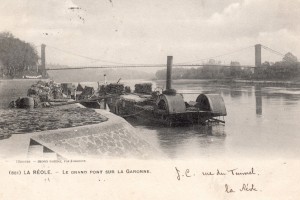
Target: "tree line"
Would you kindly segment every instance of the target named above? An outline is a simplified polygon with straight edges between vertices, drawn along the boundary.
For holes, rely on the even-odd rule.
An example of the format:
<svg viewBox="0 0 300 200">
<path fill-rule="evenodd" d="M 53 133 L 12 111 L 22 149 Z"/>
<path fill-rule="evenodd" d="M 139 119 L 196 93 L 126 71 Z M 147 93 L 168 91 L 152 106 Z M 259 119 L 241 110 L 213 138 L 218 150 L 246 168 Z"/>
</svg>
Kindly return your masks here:
<svg viewBox="0 0 300 200">
<path fill-rule="evenodd" d="M 1 32 L 0 35 L 0 77 L 7 77 L 11 78 L 22 77 L 26 73 L 31 75 L 32 74 L 37 75 L 37 66 L 39 57 L 35 48 L 32 44 L 21 40 L 9 32 Z"/>
<path fill-rule="evenodd" d="M 213 61 L 210 61 L 202 67 L 194 68 L 174 68 L 172 71 L 172 78 L 175 79 L 241 79 L 250 80 L 254 79 L 261 80 L 288 80 L 298 78 L 300 78 L 300 63 L 295 56 L 288 52 L 281 61 L 274 63 L 264 62 L 260 67 L 252 68 L 243 67 L 237 62 L 231 62 L 231 66 L 224 66 L 220 65 Z M 156 72 L 156 79 L 166 79 L 166 70 L 164 69 Z"/>
</svg>

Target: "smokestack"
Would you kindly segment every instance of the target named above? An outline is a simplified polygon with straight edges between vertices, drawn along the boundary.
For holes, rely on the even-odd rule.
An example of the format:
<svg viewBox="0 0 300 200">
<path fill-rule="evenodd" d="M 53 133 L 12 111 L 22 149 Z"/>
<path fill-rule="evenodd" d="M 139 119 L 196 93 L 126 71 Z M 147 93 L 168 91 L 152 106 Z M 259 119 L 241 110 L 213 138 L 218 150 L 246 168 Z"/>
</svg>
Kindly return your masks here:
<svg viewBox="0 0 300 200">
<path fill-rule="evenodd" d="M 167 72 L 166 76 L 167 74 L 166 81 L 166 90 L 168 90 L 172 88 L 171 84 L 172 82 L 172 70 L 173 56 L 167 56 Z"/>
<path fill-rule="evenodd" d="M 260 67 L 261 65 L 261 44 L 256 44 L 255 47 L 255 67 Z"/>
<path fill-rule="evenodd" d="M 45 76 L 46 69 L 45 65 L 46 67 L 46 65 L 45 50 L 46 46 L 47 45 L 43 44 L 41 46 L 41 67 L 42 75 Z"/>
</svg>

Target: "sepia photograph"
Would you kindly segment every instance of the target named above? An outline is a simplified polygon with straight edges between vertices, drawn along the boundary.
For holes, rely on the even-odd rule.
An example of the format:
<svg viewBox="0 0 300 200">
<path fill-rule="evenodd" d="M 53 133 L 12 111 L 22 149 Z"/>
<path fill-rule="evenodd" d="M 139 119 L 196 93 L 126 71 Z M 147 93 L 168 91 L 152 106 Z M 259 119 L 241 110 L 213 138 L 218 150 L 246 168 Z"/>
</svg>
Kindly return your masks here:
<svg viewBox="0 0 300 200">
<path fill-rule="evenodd" d="M 197 199 L 220 200 L 250 199 L 297 200 L 300 194 L 297 184 L 300 179 L 300 59 L 300 0 L 294 0 L 126 0 L 1 0 L 0 9 L 0 172 L 2 189 L 0 199 L 173 199 Z"/>
</svg>

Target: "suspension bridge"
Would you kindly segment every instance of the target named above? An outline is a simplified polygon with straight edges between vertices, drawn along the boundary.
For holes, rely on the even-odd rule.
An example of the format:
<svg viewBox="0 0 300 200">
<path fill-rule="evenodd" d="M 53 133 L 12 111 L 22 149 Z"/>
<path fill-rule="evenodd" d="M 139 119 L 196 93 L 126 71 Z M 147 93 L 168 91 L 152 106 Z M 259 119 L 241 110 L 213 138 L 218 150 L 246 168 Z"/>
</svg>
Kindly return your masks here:
<svg viewBox="0 0 300 200">
<path fill-rule="evenodd" d="M 72 70 L 89 69 L 93 69 L 126 68 L 165 68 L 167 64 L 132 64 L 106 60 L 104 59 L 94 58 L 84 55 L 77 54 L 73 52 L 48 45 L 47 44 L 47 48 L 56 51 L 60 53 L 66 54 L 77 57 L 93 62 L 97 62 L 110 63 L 108 64 L 104 64 L 93 66 L 78 66 L 58 67 L 52 68 L 54 67 L 48 67 L 46 63 L 46 45 L 42 43 L 41 48 L 41 66 L 42 70 L 48 70 L 46 71 L 55 70 Z M 178 63 L 174 63 L 172 67 L 196 67 L 209 66 L 214 67 L 212 66 L 229 67 L 235 67 L 236 65 L 216 63 L 210 63 L 208 62 L 204 63 L 204 61 L 208 61 L 214 59 L 220 59 L 227 56 L 232 56 L 249 49 L 252 51 L 254 47 L 254 56 L 255 62 L 254 60 L 255 65 L 242 65 L 238 64 L 239 67 L 248 68 L 252 68 L 261 67 L 262 63 L 262 49 L 267 51 L 270 53 L 280 57 L 280 61 L 285 55 L 278 51 L 261 44 L 254 45 L 238 49 L 237 50 L 218 55 L 200 59 L 184 62 Z"/>
</svg>

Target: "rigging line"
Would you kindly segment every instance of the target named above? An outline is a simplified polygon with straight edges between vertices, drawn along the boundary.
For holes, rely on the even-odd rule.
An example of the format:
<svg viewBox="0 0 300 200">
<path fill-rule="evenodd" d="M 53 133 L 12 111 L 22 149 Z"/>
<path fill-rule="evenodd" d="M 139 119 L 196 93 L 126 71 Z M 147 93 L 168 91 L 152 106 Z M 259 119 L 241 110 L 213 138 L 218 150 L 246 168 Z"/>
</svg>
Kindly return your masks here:
<svg viewBox="0 0 300 200">
<path fill-rule="evenodd" d="M 246 49 L 254 47 L 254 45 L 252 45 L 250 46 L 236 50 L 228 53 L 215 56 L 203 59 L 196 60 L 187 62 L 175 63 L 178 64 L 186 64 L 195 62 L 207 60 L 220 57 L 228 55 L 234 54 L 241 51 L 246 50 Z"/>
<path fill-rule="evenodd" d="M 268 50 L 268 52 L 272 53 L 278 56 L 283 57 L 283 55 L 277 53 L 264 48 L 266 50 Z"/>
<path fill-rule="evenodd" d="M 263 48 L 274 53 L 281 55 L 283 55 L 283 54 L 268 47 L 262 45 Z"/>
<path fill-rule="evenodd" d="M 279 55 L 283 56 L 285 55 L 281 53 L 270 48 L 263 45 L 262 46 L 263 48 L 270 51 Z"/>
<path fill-rule="evenodd" d="M 270 50 L 266 48 L 263 48 L 269 52 L 281 57 L 285 56 L 281 54 Z"/>
<path fill-rule="evenodd" d="M 267 47 L 262 45 L 263 48 L 272 52 L 273 53 L 278 55 L 282 57 L 285 57 L 285 55 L 281 53 Z M 291 61 L 294 62 L 296 61 Z"/>
<path fill-rule="evenodd" d="M 110 61 L 106 60 L 98 59 L 93 58 L 81 55 L 68 51 L 64 50 L 48 45 L 47 46 L 49 47 L 62 52 L 68 54 L 75 56 L 80 57 L 94 61 L 93 63 L 100 62 L 110 63 L 113 64 L 128 65 L 144 65 L 142 64 L 137 64 L 125 63 Z M 158 65 L 162 65 L 160 64 L 155 64 Z"/>
</svg>

